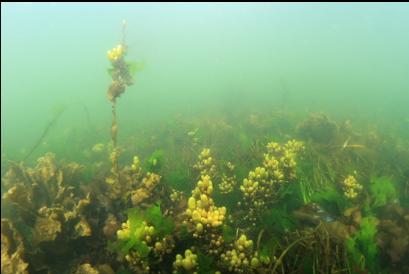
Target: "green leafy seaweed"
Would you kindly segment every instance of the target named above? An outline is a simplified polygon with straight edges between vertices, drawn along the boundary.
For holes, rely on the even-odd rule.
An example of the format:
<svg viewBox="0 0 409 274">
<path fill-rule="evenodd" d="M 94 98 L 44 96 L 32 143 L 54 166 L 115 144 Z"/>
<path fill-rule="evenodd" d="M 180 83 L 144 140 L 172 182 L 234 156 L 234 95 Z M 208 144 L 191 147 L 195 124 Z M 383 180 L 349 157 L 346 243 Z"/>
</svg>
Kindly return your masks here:
<svg viewBox="0 0 409 274">
<path fill-rule="evenodd" d="M 146 221 L 154 226 L 156 231 L 158 235 L 162 237 L 166 235 L 171 234 L 174 228 L 174 222 L 172 218 L 163 216 L 160 208 L 160 204 L 158 203 L 149 208 L 145 211 L 143 215 L 144 215 Z"/>
<path fill-rule="evenodd" d="M 163 150 L 155 150 L 150 157 L 147 162 L 147 169 L 151 172 L 157 172 L 161 170 L 162 165 L 164 156 L 163 154 Z"/>
<path fill-rule="evenodd" d="M 287 210 L 286 206 L 282 206 L 281 208 L 278 207 L 267 210 L 262 216 L 261 220 L 262 224 L 263 227 L 267 229 L 282 232 L 293 229 L 296 225 L 296 221 L 291 214 L 288 213 Z"/>
<path fill-rule="evenodd" d="M 214 272 L 214 258 L 205 254 L 201 252 L 198 252 L 198 273 L 201 274 L 213 274 Z"/>
<path fill-rule="evenodd" d="M 231 242 L 235 239 L 236 233 L 235 229 L 231 226 L 226 224 L 222 226 L 223 239 L 227 242 Z"/>
<path fill-rule="evenodd" d="M 329 213 L 332 215 L 336 216 L 340 216 L 347 207 L 348 203 L 343 195 L 338 190 L 333 187 L 329 186 L 327 186 L 327 187 L 320 191 L 313 194 L 310 200 L 319 204 Z"/>
<path fill-rule="evenodd" d="M 371 205 L 375 208 L 384 206 L 392 201 L 397 198 L 397 195 L 395 187 L 393 181 L 388 177 L 377 177 L 371 179 L 370 190 L 371 197 L 373 201 Z"/>
<path fill-rule="evenodd" d="M 129 228 L 130 232 L 129 235 L 129 239 L 125 240 L 119 240 L 115 242 L 109 244 L 109 250 L 118 252 L 123 255 L 128 254 L 131 249 L 137 251 L 141 257 L 147 257 L 150 251 L 147 245 L 141 239 L 144 229 L 143 221 L 145 221 L 155 227 L 156 232 L 158 236 L 162 237 L 171 233 L 172 233 L 174 226 L 173 220 L 170 218 L 166 218 L 162 215 L 159 204 L 156 204 L 146 210 L 142 210 L 138 208 L 132 208 L 128 210 L 128 214 Z"/>
<path fill-rule="evenodd" d="M 351 238 L 347 239 L 346 243 L 346 247 L 350 256 L 354 263 L 362 269 L 368 268 L 372 273 L 377 273 L 378 265 L 378 248 L 376 242 L 377 224 L 378 220 L 374 217 L 370 216 L 362 219 L 360 226 L 360 230 Z"/>
</svg>

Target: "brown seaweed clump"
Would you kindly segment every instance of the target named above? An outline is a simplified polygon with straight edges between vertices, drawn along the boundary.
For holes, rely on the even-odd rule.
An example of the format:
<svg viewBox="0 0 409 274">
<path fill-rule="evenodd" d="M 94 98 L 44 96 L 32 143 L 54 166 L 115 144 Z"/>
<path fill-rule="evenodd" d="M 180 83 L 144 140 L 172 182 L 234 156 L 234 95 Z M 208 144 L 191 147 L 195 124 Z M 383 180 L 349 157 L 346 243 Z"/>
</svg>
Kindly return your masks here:
<svg viewBox="0 0 409 274">
<path fill-rule="evenodd" d="M 381 218 L 378 227 L 377 241 L 382 253 L 388 258 L 390 262 L 389 264 L 395 266 L 394 269 L 402 271 L 401 273 L 409 273 L 409 266 L 407 262 L 409 261 L 409 210 L 396 204 L 391 204 L 385 208 L 384 213 L 383 211 L 384 218 Z"/>
<path fill-rule="evenodd" d="M 79 183 L 81 166 L 75 163 L 57 163 L 54 154 L 49 153 L 38 159 L 36 167 L 32 168 L 27 167 L 22 164 L 12 163 L 3 180 L 3 184 L 7 190 L 3 197 L 4 201 L 9 203 L 14 206 L 25 223 L 31 226 L 35 223 L 41 223 L 38 218 L 48 218 L 55 219 L 54 217 L 60 213 L 67 219 L 71 219 L 78 212 L 74 212 L 77 205 L 79 206 L 80 199 L 75 199 L 76 189 Z"/>
<path fill-rule="evenodd" d="M 300 124 L 299 124 L 297 129 L 299 136 L 307 140 L 310 140 L 317 143 L 326 144 L 330 144 L 335 138 L 339 130 L 337 124 L 333 121 L 329 119 L 327 115 L 323 114 L 311 114 L 309 117 Z"/>
<path fill-rule="evenodd" d="M 126 50 L 127 48 L 125 44 L 120 44 L 108 52 L 108 58 L 111 62 L 112 66 L 111 73 L 112 78 L 112 82 L 108 89 L 107 96 L 109 101 L 115 103 L 116 99 L 124 92 L 126 87 L 132 85 L 134 82 L 132 76 L 130 72 L 130 65 L 124 61 L 124 57 L 126 54 Z"/>
<path fill-rule="evenodd" d="M 23 236 L 30 241 L 25 254 L 31 271 L 38 271 L 46 268 L 50 269 L 48 259 L 44 255 L 48 253 L 50 249 L 56 250 L 55 254 L 69 250 L 70 243 L 76 239 L 84 237 L 90 237 L 93 233 L 93 213 L 91 207 L 92 200 L 90 194 L 83 195 L 79 188 L 81 166 L 75 163 L 58 163 L 52 153 L 48 153 L 44 156 L 39 158 L 34 168 L 27 167 L 21 164 L 12 163 L 2 182 L 6 190 L 2 198 L 2 205 L 6 205 L 5 215 L 10 217 Z M 3 232 L 3 221 L 2 223 L 2 234 Z M 2 246 L 3 244 L 3 233 L 2 235 Z"/>
<path fill-rule="evenodd" d="M 146 172 L 145 175 L 140 166 L 140 161 L 138 157 L 134 156 L 131 166 L 125 166 L 118 171 L 119 177 L 119 181 L 115 181 L 109 176 L 107 180 L 109 192 L 108 195 L 110 200 L 116 200 L 121 199 L 126 201 L 125 204 L 135 206 L 140 206 L 144 204 L 148 204 L 156 201 L 160 192 L 159 185 L 161 178 L 161 176 L 152 172 Z"/>
<path fill-rule="evenodd" d="M 28 274 L 28 263 L 25 262 L 23 254 L 24 254 L 24 246 L 22 238 L 8 219 L 1 219 L 1 274 Z"/>
<path fill-rule="evenodd" d="M 74 274 L 113 274 L 115 273 L 109 265 L 98 265 L 94 267 L 90 264 L 89 263 L 85 263 L 78 266 Z"/>
</svg>

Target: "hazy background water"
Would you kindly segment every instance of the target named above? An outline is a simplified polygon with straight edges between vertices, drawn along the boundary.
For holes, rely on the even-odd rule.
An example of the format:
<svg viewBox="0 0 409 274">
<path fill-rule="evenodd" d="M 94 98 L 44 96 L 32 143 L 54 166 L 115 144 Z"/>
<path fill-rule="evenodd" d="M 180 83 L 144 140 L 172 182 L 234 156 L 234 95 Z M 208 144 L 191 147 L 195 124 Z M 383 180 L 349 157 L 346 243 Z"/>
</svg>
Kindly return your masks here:
<svg viewBox="0 0 409 274">
<path fill-rule="evenodd" d="M 129 46 L 128 60 L 139 60 L 145 63 L 144 70 L 136 74 L 136 83 L 118 100 L 119 122 L 122 129 L 136 127 L 156 119 L 165 119 L 174 114 L 206 113 L 216 109 L 250 111 L 258 109 L 282 109 L 300 112 L 328 111 L 331 115 L 372 120 L 409 121 L 409 3 L 337 4 L 244 4 L 16 4 L 1 4 L 1 149 L 31 147 L 53 115 L 53 110 L 62 104 L 67 107 L 53 132 L 60 132 L 74 126 L 88 126 L 83 106 L 87 107 L 93 124 L 98 127 L 106 127 L 108 139 L 111 120 L 111 104 L 106 98 L 106 91 L 111 79 L 107 72 L 109 65 L 106 52 L 121 41 L 121 21 L 127 19 L 127 42 Z"/>
</svg>

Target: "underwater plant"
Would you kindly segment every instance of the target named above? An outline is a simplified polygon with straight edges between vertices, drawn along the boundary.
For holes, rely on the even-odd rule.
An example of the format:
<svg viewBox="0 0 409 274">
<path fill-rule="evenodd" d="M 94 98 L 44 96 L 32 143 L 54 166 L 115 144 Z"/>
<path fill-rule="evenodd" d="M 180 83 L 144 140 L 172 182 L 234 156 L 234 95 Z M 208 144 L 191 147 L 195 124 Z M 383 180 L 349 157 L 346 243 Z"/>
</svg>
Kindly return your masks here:
<svg viewBox="0 0 409 274">
<path fill-rule="evenodd" d="M 353 236 L 346 240 L 346 247 L 353 263 L 358 266 L 363 270 L 368 269 L 373 273 L 377 273 L 379 267 L 378 254 L 379 254 L 378 247 L 376 241 L 377 227 L 379 220 L 373 216 L 369 216 L 362 219 L 361 222 L 359 231 Z"/>
<path fill-rule="evenodd" d="M 142 119 L 141 125 L 131 117 L 127 133 L 118 145 L 117 101 L 134 83 L 135 65 L 127 60 L 128 48 L 125 39 L 126 22 L 122 22 L 122 43 L 108 51 L 110 84 L 105 95 L 112 106 L 112 121 L 110 136 L 101 137 L 104 127 L 82 131 L 71 128 L 56 136 L 55 144 L 45 146 L 52 151 L 39 158 L 34 166 L 13 162 L 2 153 L 2 274 L 51 273 L 71 274 L 198 273 L 202 274 L 241 273 L 409 273 L 409 214 L 407 197 L 409 192 L 409 142 L 394 131 L 382 133 L 376 126 L 334 121 L 326 114 L 313 114 L 306 118 L 299 114 L 269 109 L 263 113 L 256 106 L 254 111 L 225 109 L 219 112 L 176 114 L 174 118 L 157 119 L 162 110 L 151 109 L 155 119 Z M 55 161 L 58 153 L 64 154 L 64 161 Z M 82 158 L 83 162 L 67 162 L 72 159 Z M 292 138 L 302 138 L 304 143 Z M 105 156 L 110 152 L 110 162 Z M 28 148 L 28 156 L 34 156 Z"/>
<path fill-rule="evenodd" d="M 322 113 L 320 114 L 311 114 L 308 118 L 298 125 L 297 130 L 299 135 L 304 139 L 323 144 L 328 144 L 334 141 L 339 130 L 338 126 L 334 121 L 330 120 L 328 116 Z"/>
<path fill-rule="evenodd" d="M 125 40 L 125 34 L 127 23 L 123 20 L 122 27 L 123 36 L 121 44 L 107 52 L 108 58 L 110 60 L 112 67 L 110 70 L 112 81 L 108 89 L 107 94 L 108 99 L 112 104 L 112 118 L 111 135 L 113 148 L 110 157 L 112 165 L 111 176 L 107 178 L 107 182 L 111 183 L 119 181 L 119 173 L 118 160 L 120 152 L 119 148 L 117 146 L 117 138 L 118 130 L 116 106 L 116 101 L 119 96 L 125 92 L 126 87 L 133 85 L 134 81 L 130 69 L 131 65 L 126 62 L 124 58 L 127 53 L 127 46 Z"/>
<path fill-rule="evenodd" d="M 24 261 L 24 253 L 25 249 L 24 246 L 23 239 L 16 230 L 11 222 L 7 219 L 2 218 L 1 221 L 1 273 L 28 274 L 28 263 Z"/>
<path fill-rule="evenodd" d="M 409 271 L 408 258 L 409 260 L 409 236 L 407 232 L 409 229 L 409 209 L 402 207 L 395 203 L 386 206 L 382 209 L 379 215 L 379 221 L 377 237 L 377 244 L 379 245 L 381 262 L 382 266 L 392 266 L 393 271 L 405 273 Z"/>
<path fill-rule="evenodd" d="M 328 185 L 328 186 L 316 192 L 312 195 L 311 201 L 316 203 L 323 207 L 328 212 L 335 216 L 340 216 L 343 214 L 344 210 L 348 208 L 349 203 L 346 197 L 339 192 L 334 186 Z"/>
<path fill-rule="evenodd" d="M 113 252 L 117 252 L 120 260 L 125 260 L 135 272 L 148 273 L 152 265 L 149 264 L 148 256 L 152 256 L 161 261 L 164 255 L 171 253 L 174 247 L 174 241 L 172 235 L 174 224 L 172 219 L 162 215 L 159 203 L 145 210 L 137 208 L 132 208 L 128 210 L 128 220 L 122 224 L 122 228 L 117 231 L 117 240 L 109 245 L 109 249 Z"/>
<path fill-rule="evenodd" d="M 343 180 L 342 184 L 344 189 L 344 194 L 347 198 L 351 200 L 355 200 L 358 196 L 361 191 L 362 191 L 363 187 L 362 185 L 357 182 L 357 180 L 354 175 L 349 175 Z"/>
<path fill-rule="evenodd" d="M 164 156 L 163 154 L 163 150 L 155 150 L 150 157 L 147 162 L 147 170 L 149 170 L 151 172 L 156 172 L 156 173 L 161 170 L 163 163 Z"/>
<path fill-rule="evenodd" d="M 226 265 L 229 270 L 238 273 L 246 273 L 251 272 L 251 269 L 256 269 L 260 266 L 260 261 L 256 254 L 254 253 L 253 248 L 253 241 L 248 239 L 246 235 L 242 234 L 235 242 L 231 250 L 227 250 L 226 252 L 221 254 L 220 257 L 222 261 Z"/>
<path fill-rule="evenodd" d="M 180 271 L 183 271 L 187 273 L 197 273 L 196 268 L 197 270 L 198 264 L 198 255 L 194 254 L 190 249 L 186 249 L 183 257 L 181 254 L 177 254 L 175 260 L 173 264 L 174 269 L 173 273 L 180 273 Z"/>
<path fill-rule="evenodd" d="M 24 252 L 30 273 L 45 268 L 53 268 L 58 269 L 60 266 L 43 255 L 48 253 L 50 249 L 55 249 L 59 246 L 65 246 L 54 254 L 56 259 L 64 252 L 71 252 L 79 238 L 84 242 L 84 247 L 92 243 L 92 237 L 97 233 L 95 221 L 91 218 L 95 213 L 92 208 L 95 202 L 91 197 L 90 192 L 80 190 L 82 167 L 76 163 L 65 163 L 61 161 L 57 162 L 53 153 L 48 153 L 44 156 L 39 158 L 35 167 L 26 167 L 23 163 L 17 164 L 12 164 L 1 182 L 7 189 L 2 198 L 2 202 L 7 208 L 1 216 L 13 219 L 13 223 L 8 226 L 16 235 L 20 235 L 24 240 L 24 245 L 16 244 L 19 249 L 15 255 L 16 259 Z M 67 262 L 74 258 L 66 257 Z M 17 242 L 19 236 L 14 236 Z"/>
<path fill-rule="evenodd" d="M 244 206 L 248 208 L 248 214 L 244 218 L 253 223 L 267 207 L 277 201 L 280 197 L 279 193 L 283 190 L 284 187 L 296 178 L 296 160 L 297 154 L 303 150 L 303 144 L 295 140 L 291 140 L 283 145 L 273 142 L 268 143 L 266 147 L 267 151 L 264 155 L 264 160 L 262 165 L 249 172 L 248 177 L 244 179 L 240 189 L 243 195 L 244 201 Z"/>
<path fill-rule="evenodd" d="M 320 167 L 316 178 L 322 178 L 321 187 L 317 189 L 310 172 L 317 162 L 299 156 L 302 149 L 294 144 L 270 143 L 264 154 L 262 141 L 253 142 L 252 149 L 239 149 L 240 138 L 225 140 L 224 135 L 212 140 L 212 149 L 205 148 L 200 151 L 172 139 L 152 144 L 146 141 L 147 137 L 163 129 L 153 129 L 148 133 L 138 133 L 135 143 L 143 158 L 134 156 L 130 163 L 118 167 L 119 181 L 106 184 L 106 175 L 110 173 L 108 163 L 100 168 L 100 174 L 86 177 L 77 171 L 71 172 L 66 162 L 57 162 L 49 154 L 39 160 L 38 165 L 32 168 L 16 163 L 9 163 L 9 168 L 2 180 L 3 202 L 12 212 L 4 216 L 12 220 L 10 226 L 16 234 L 12 236 L 5 230 L 3 237 L 15 242 L 19 249 L 5 249 L 3 258 L 8 261 L 13 255 L 23 268 L 37 274 L 46 269 L 54 273 L 222 273 L 307 273 L 358 272 L 389 273 L 385 270 L 405 269 L 409 253 L 409 239 L 406 235 L 408 212 L 396 199 L 401 187 L 394 175 L 368 178 L 365 161 L 355 162 L 349 157 L 333 159 L 340 162 L 328 169 Z M 72 267 L 66 270 L 43 256 L 61 243 L 65 244 L 54 257 L 59 258 L 66 256 Z M 89 147 L 91 152 L 100 155 L 110 149 L 103 142 Z M 178 128 L 174 138 L 184 135 L 191 126 L 188 122 L 186 128 Z M 256 217 L 251 223 L 242 216 L 249 214 L 252 207 Z M 234 159 L 234 163 L 214 158 L 214 152 L 226 159 Z M 264 206 L 254 208 L 254 201 L 264 201 Z M 244 186 L 244 180 L 252 181 L 251 185 Z M 249 195 L 251 186 L 256 196 Z M 26 202 L 16 205 L 18 198 Z M 334 152 L 331 157 L 343 156 Z M 317 154 L 309 154 L 316 161 Z M 339 168 L 344 162 L 349 167 Z M 17 234 L 23 239 L 20 245 Z M 360 171 L 358 177 L 352 170 Z M 205 132 L 211 128 L 200 128 Z"/>
<path fill-rule="evenodd" d="M 236 175 L 233 174 L 235 167 L 231 162 L 227 162 L 225 165 L 226 172 L 222 173 L 221 175 L 220 182 L 218 186 L 220 193 L 225 194 L 231 193 L 234 189 L 237 183 Z"/>
<path fill-rule="evenodd" d="M 373 177 L 375 178 L 371 178 L 369 189 L 370 193 L 370 196 L 373 202 L 372 201 L 372 206 L 373 208 L 377 208 L 382 207 L 389 203 L 394 202 L 397 197 L 395 186 L 391 178 L 387 177 Z"/>
<path fill-rule="evenodd" d="M 134 156 L 131 166 L 125 166 L 118 170 L 119 177 L 119 181 L 115 182 L 111 181 L 111 177 L 107 177 L 105 181 L 109 183 L 106 187 L 109 189 L 108 195 L 111 199 L 119 201 L 124 205 L 127 206 L 131 203 L 133 206 L 137 206 L 143 203 L 153 203 L 157 198 L 160 191 L 159 186 L 161 176 L 155 173 L 149 171 L 144 174 L 142 169 L 140 160 L 138 156 Z"/>
</svg>

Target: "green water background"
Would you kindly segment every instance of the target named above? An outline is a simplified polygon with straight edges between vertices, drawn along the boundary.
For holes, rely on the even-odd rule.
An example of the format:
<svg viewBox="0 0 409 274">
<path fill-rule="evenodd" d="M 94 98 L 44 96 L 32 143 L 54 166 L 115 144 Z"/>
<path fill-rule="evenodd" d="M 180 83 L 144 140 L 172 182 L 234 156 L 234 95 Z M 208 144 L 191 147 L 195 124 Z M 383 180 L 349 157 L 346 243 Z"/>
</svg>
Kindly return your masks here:
<svg viewBox="0 0 409 274">
<path fill-rule="evenodd" d="M 346 119 L 359 119 L 372 123 L 382 122 L 400 124 L 409 131 L 409 3 L 270 4 L 266 3 L 252 4 L 24 4 L 1 3 L 1 152 L 28 150 L 39 137 L 59 106 L 68 107 L 49 136 L 61 134 L 73 127 L 88 128 L 86 107 L 93 126 L 105 129 L 108 141 L 111 122 L 111 106 L 105 95 L 111 79 L 107 72 L 109 65 L 106 52 L 121 42 L 121 23 L 124 18 L 128 23 L 126 40 L 129 46 L 128 60 L 144 61 L 144 70 L 136 74 L 136 83 L 117 101 L 120 128 L 119 137 L 124 138 L 127 133 L 167 119 L 179 113 L 185 115 L 210 114 L 215 110 L 249 112 L 260 110 L 282 110 L 303 113 L 322 111 Z M 65 140 L 65 147 L 76 141 Z"/>
</svg>

